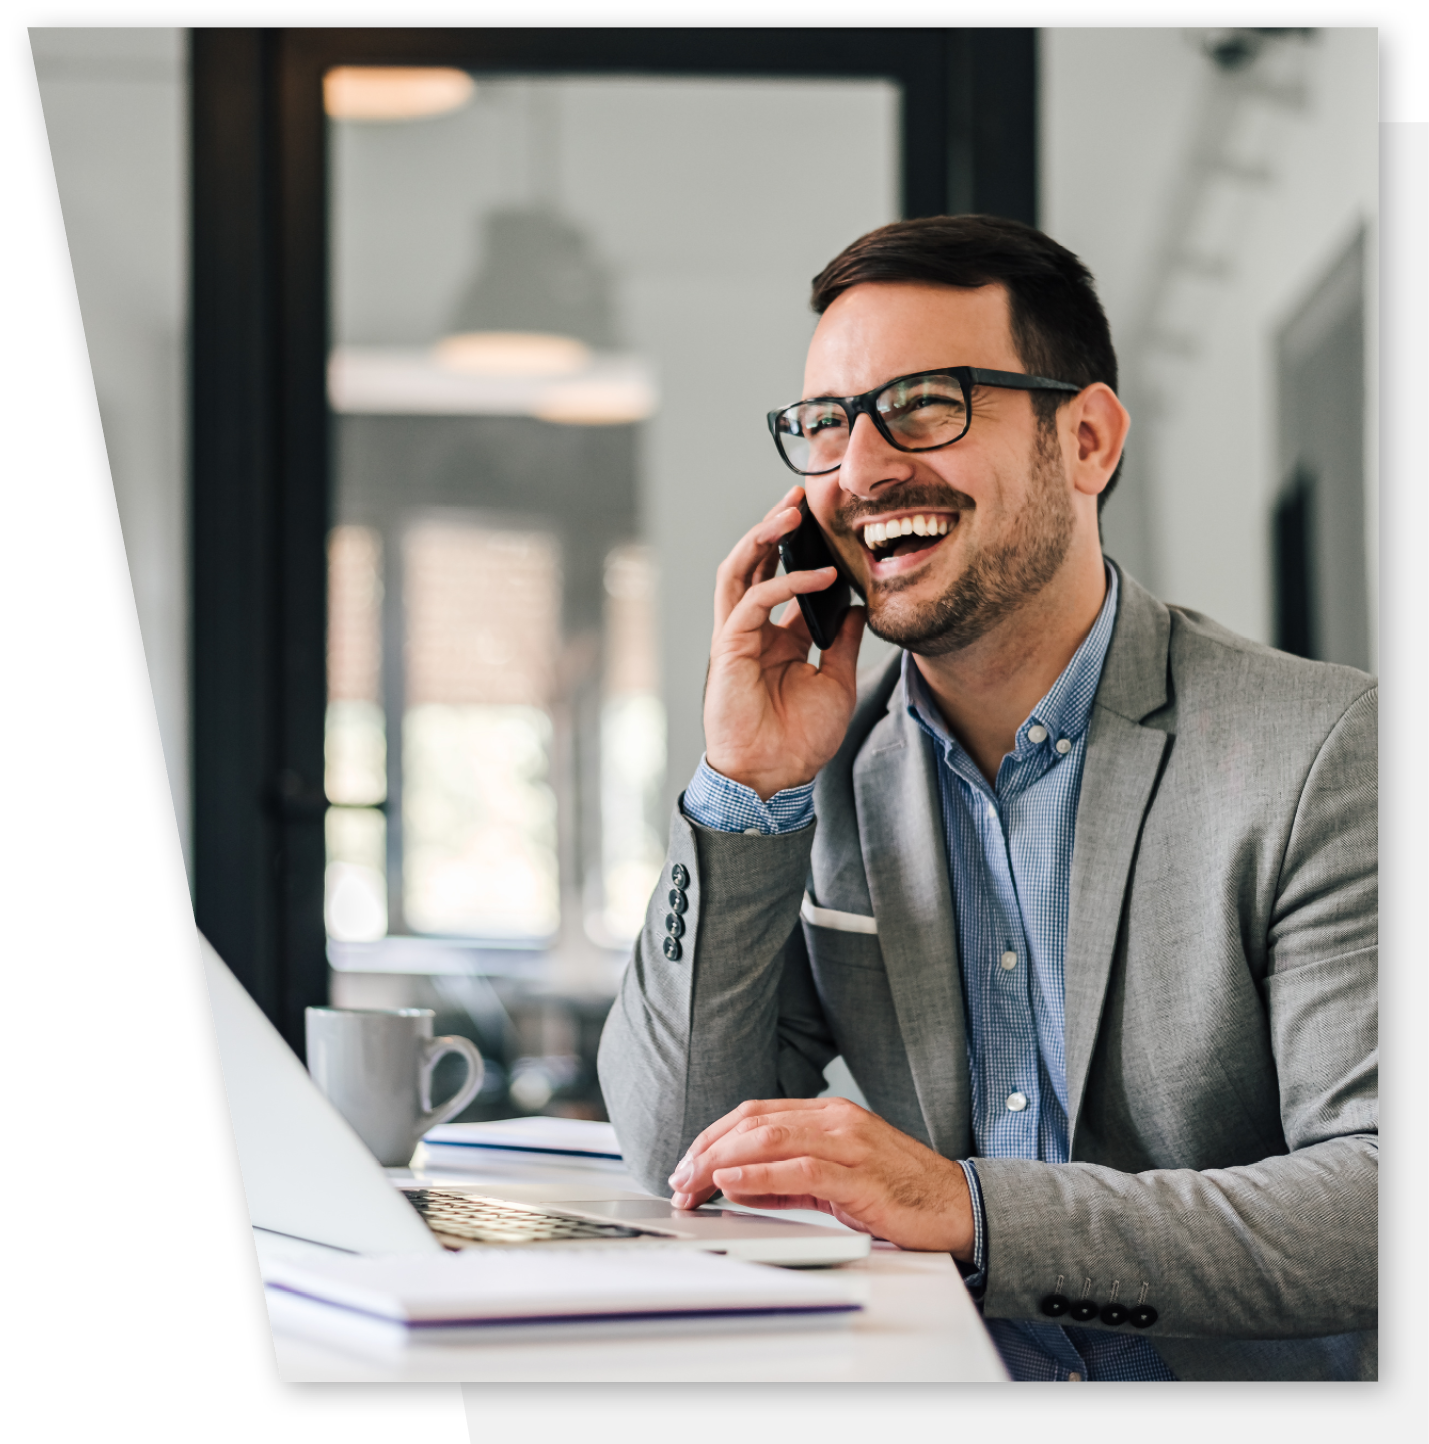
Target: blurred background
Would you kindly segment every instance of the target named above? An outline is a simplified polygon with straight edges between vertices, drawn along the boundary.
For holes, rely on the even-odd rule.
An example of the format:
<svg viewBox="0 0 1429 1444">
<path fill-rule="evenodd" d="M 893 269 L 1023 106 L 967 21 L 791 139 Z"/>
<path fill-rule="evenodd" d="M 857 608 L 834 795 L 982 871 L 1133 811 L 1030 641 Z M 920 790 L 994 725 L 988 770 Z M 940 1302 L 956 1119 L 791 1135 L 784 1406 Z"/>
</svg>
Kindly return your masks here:
<svg viewBox="0 0 1429 1444">
<path fill-rule="evenodd" d="M 603 1118 L 593 1048 L 661 862 L 669 810 L 702 753 L 699 713 L 715 566 L 787 484 L 762 415 L 799 394 L 811 277 L 852 238 L 901 214 L 992 208 L 1037 223 L 1090 265 L 1112 324 L 1133 431 L 1124 475 L 1103 516 L 1106 550 L 1156 593 L 1287 651 L 1377 667 L 1376 373 L 1377 41 L 1373 30 L 1167 29 L 877 33 L 932 38 L 916 66 L 811 62 L 797 75 L 729 62 L 570 67 L 497 57 L 482 64 L 315 46 L 296 33 L 69 28 L 30 34 L 180 833 L 202 928 L 296 1045 L 303 1003 L 434 1007 L 439 1031 L 471 1035 L 488 1058 L 487 1083 L 465 1118 L 541 1112 Z"/>
</svg>

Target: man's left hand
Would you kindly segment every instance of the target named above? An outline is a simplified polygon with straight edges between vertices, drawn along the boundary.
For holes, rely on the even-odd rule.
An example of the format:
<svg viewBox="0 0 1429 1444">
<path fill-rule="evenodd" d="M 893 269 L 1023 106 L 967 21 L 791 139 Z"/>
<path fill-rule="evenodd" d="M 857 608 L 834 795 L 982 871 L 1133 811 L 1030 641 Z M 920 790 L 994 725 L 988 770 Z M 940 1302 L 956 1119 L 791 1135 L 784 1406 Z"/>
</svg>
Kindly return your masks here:
<svg viewBox="0 0 1429 1444">
<path fill-rule="evenodd" d="M 766 1209 L 814 1208 L 831 1214 L 845 1224 L 912 1250 L 947 1252 L 963 1262 L 972 1261 L 974 1234 L 971 1200 L 963 1169 L 849 1100 L 838 1098 L 747 1101 L 699 1134 L 669 1180 L 675 1206 L 694 1209 L 719 1190 L 733 1203 Z"/>
</svg>

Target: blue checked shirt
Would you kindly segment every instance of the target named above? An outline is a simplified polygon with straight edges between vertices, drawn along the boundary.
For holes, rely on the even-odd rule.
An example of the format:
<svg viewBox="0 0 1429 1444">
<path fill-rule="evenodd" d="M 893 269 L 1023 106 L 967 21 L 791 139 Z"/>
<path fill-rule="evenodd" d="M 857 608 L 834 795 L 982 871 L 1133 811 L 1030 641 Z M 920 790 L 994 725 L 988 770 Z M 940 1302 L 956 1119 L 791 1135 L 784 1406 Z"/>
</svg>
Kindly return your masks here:
<svg viewBox="0 0 1429 1444">
<path fill-rule="evenodd" d="M 1107 597 L 1093 627 L 1052 687 L 1023 723 L 992 787 L 944 724 L 910 654 L 903 657 L 903 680 L 911 714 L 940 755 L 940 800 L 954 897 L 967 1023 L 974 1137 L 977 1155 L 1068 1162 L 1063 973 L 1073 844 L 1090 712 L 1114 624 L 1119 590 L 1115 570 L 1107 567 Z M 988 1327 L 1013 1378 L 1023 1380 L 1167 1380 L 1175 1378 L 1147 1339 L 1026 1320 L 988 1320 Z M 797 830 L 813 821 L 813 783 L 784 791 L 766 801 L 702 764 L 682 800 L 686 817 L 707 828 L 768 834 Z M 980 1298 L 989 1265 L 985 1214 L 974 1161 L 962 1161 L 974 1202 L 975 1249 L 968 1286 Z"/>
</svg>

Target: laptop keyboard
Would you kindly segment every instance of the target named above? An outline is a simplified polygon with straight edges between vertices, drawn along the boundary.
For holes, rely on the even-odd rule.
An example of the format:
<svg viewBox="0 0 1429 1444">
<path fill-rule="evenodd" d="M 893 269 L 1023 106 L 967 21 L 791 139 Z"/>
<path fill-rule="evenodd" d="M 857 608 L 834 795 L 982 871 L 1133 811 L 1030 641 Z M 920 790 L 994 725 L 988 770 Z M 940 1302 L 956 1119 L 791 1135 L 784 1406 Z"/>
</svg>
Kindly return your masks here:
<svg viewBox="0 0 1429 1444">
<path fill-rule="evenodd" d="M 441 1189 L 405 1189 L 400 1190 L 434 1232 L 476 1243 L 511 1245 L 532 1243 L 624 1239 L 643 1237 L 669 1237 L 653 1231 L 573 1217 Z"/>
</svg>

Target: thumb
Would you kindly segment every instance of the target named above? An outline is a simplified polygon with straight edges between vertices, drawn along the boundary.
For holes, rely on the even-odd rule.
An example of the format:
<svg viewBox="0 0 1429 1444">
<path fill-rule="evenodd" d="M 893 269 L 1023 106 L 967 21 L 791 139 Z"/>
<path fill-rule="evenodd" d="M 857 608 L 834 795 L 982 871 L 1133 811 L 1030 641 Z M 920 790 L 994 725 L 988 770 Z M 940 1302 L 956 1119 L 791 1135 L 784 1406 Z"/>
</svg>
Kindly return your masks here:
<svg viewBox="0 0 1429 1444">
<path fill-rule="evenodd" d="M 832 645 L 820 654 L 819 673 L 852 690 L 856 685 L 857 660 L 867 617 L 866 607 L 854 606 L 846 614 Z"/>
</svg>

